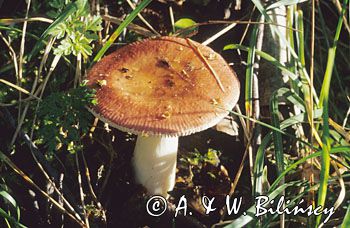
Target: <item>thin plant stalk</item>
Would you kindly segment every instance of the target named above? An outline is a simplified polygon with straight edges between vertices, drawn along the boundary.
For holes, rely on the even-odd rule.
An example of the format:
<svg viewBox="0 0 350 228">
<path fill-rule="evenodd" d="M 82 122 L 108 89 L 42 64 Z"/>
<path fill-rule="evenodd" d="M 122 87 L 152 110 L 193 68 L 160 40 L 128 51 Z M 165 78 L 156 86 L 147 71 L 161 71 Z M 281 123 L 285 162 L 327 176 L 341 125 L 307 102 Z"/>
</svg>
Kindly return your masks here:
<svg viewBox="0 0 350 228">
<path fill-rule="evenodd" d="M 27 26 L 28 21 L 24 21 L 23 26 L 22 33 L 22 37 L 20 46 L 19 61 L 18 66 L 19 66 L 17 83 L 20 88 L 22 86 L 23 70 L 24 52 L 25 45 L 25 41 Z M 19 97 L 18 114 L 18 124 L 21 120 L 22 101 L 22 95 L 23 94 L 19 93 Z M 27 3 L 27 7 L 26 12 L 25 19 L 29 19 L 28 18 L 31 2 L 31 0 L 28 0 Z"/>
<path fill-rule="evenodd" d="M 320 100 L 318 106 L 323 109 L 323 114 L 322 118 L 323 122 L 323 130 L 322 139 L 323 143 L 321 161 L 320 186 L 318 193 L 318 205 L 324 206 L 325 201 L 327 193 L 328 182 L 330 165 L 330 160 L 331 142 L 329 128 L 329 92 L 336 52 L 337 43 L 339 39 L 344 17 L 346 10 L 346 4 L 348 4 L 348 0 L 344 0 L 343 5 L 342 13 L 339 17 L 335 35 L 332 46 L 328 49 L 328 56 L 326 69 L 323 82 L 320 96 Z M 321 219 L 321 214 L 316 219 L 316 226 L 320 225 Z"/>
<path fill-rule="evenodd" d="M 175 33 L 176 31 L 175 27 L 175 23 L 173 9 L 171 5 L 169 5 L 169 12 L 172 29 L 172 32 Z"/>
<path fill-rule="evenodd" d="M 37 96 L 40 90 L 40 94 L 39 98 L 41 98 L 43 96 L 44 90 L 49 79 L 57 64 L 61 57 L 60 55 L 56 55 L 52 63 L 49 71 L 42 85 L 42 87 L 39 87 L 37 91 L 34 94 L 34 96 Z M 19 122 L 16 129 L 11 141 L 10 145 L 12 146 L 15 142 L 19 133 L 23 123 L 24 123 L 25 117 L 27 113 L 29 107 L 29 103 L 27 103 L 24 109 Z M 38 108 L 38 104 L 36 110 L 36 112 Z"/>
<path fill-rule="evenodd" d="M 4 161 L 9 167 L 10 167 L 27 182 L 33 186 L 35 188 L 42 194 L 51 202 L 52 202 L 54 206 L 58 208 L 59 210 L 65 214 L 67 214 L 70 218 L 76 222 L 82 227 L 86 227 L 84 223 L 80 220 L 78 220 L 75 216 L 70 213 L 63 207 L 54 199 L 44 191 L 36 184 L 32 181 L 29 176 L 28 176 L 13 163 L 6 155 L 1 152 L 0 153 L 0 160 Z"/>
<path fill-rule="evenodd" d="M 90 227 L 89 222 L 89 221 L 86 209 L 85 202 L 85 196 L 82 185 L 82 180 L 80 168 L 79 161 L 78 153 L 75 153 L 75 160 L 77 171 L 77 176 L 79 188 L 80 197 L 81 203 L 83 210 L 84 218 L 86 226 L 88 228 Z"/>
<path fill-rule="evenodd" d="M 97 54 L 93 60 L 93 63 L 99 61 L 112 44 L 119 36 L 123 31 L 132 21 L 138 14 L 140 12 L 153 0 L 144 0 L 137 6 L 133 12 L 126 17 L 126 18 L 118 27 L 113 33 L 104 45 Z"/>
<path fill-rule="evenodd" d="M 310 81 L 308 95 L 312 94 L 312 91 L 314 87 L 314 63 L 315 41 L 315 0 L 312 0 L 311 25 L 311 34 L 310 55 Z M 314 138 L 314 134 L 317 134 L 314 124 L 314 112 L 313 114 L 314 106 L 314 100 L 310 96 L 309 103 L 309 107 L 308 111 L 309 121 L 311 132 L 309 137 L 311 146 L 311 148 L 307 148 L 306 152 L 310 150 L 310 153 L 313 153 Z M 310 159 L 311 167 L 311 173 L 309 179 L 310 186 L 314 185 L 314 179 L 315 181 L 314 174 L 314 159 Z M 314 208 L 315 206 L 315 192 L 312 188 L 308 195 L 308 197 L 309 205 L 313 205 Z M 313 225 L 314 221 L 313 216 L 311 216 L 308 220 L 309 225 Z"/>
<path fill-rule="evenodd" d="M 161 34 L 156 31 L 152 26 L 151 24 L 150 26 L 150 22 L 149 24 L 146 19 L 140 14 L 142 13 L 138 13 L 138 15 L 137 15 L 140 19 L 152 32 L 158 36 L 161 36 Z M 131 7 L 134 11 L 136 7 L 135 6 L 130 0 L 126 0 L 130 7 Z"/>
</svg>

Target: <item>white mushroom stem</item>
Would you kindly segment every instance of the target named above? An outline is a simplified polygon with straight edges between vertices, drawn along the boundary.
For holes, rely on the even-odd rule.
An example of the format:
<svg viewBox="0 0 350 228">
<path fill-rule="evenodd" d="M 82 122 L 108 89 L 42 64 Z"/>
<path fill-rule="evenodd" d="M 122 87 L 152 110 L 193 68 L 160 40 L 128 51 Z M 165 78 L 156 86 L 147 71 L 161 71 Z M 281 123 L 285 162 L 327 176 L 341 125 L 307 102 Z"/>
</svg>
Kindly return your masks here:
<svg viewBox="0 0 350 228">
<path fill-rule="evenodd" d="M 134 152 L 133 164 L 136 182 L 143 185 L 147 189 L 149 194 L 154 195 L 161 195 L 165 197 L 168 196 L 167 192 L 172 190 L 175 184 L 176 167 L 178 144 L 178 137 L 138 136 Z"/>
</svg>

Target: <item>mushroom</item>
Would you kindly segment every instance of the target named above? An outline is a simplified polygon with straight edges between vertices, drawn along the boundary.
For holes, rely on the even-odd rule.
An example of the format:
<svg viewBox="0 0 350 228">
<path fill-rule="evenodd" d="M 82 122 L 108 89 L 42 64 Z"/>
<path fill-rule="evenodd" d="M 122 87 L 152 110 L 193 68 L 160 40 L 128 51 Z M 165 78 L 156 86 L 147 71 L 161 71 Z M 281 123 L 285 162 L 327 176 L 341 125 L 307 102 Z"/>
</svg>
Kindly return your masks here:
<svg viewBox="0 0 350 228">
<path fill-rule="evenodd" d="M 221 56 L 210 48 L 188 39 L 173 37 L 161 37 L 136 42 L 121 48 L 99 61 L 88 73 L 88 86 L 96 89 L 97 105 L 88 108 L 94 115 L 111 126 L 123 131 L 130 132 L 138 135 L 132 161 L 136 182 L 143 185 L 147 189 L 149 194 L 168 196 L 168 191 L 172 190 L 175 184 L 176 167 L 178 144 L 178 137 L 187 135 L 204 130 L 213 126 L 226 116 L 236 103 L 239 96 L 239 82 L 234 72 Z"/>
</svg>

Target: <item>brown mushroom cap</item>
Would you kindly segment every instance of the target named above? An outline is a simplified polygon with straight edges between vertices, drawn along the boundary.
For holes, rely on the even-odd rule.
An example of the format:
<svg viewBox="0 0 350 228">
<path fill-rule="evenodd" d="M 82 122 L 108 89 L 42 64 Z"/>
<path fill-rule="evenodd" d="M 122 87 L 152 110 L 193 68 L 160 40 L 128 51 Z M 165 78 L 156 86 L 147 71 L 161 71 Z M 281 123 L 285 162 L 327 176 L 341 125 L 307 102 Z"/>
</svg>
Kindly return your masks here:
<svg viewBox="0 0 350 228">
<path fill-rule="evenodd" d="M 234 72 L 222 57 L 211 49 L 196 42 L 181 38 L 171 37 L 162 37 L 154 39 L 148 39 L 125 46 L 105 57 L 95 65 L 88 73 L 88 85 L 96 90 L 98 104 L 90 109 L 95 115 L 115 128 L 137 134 L 143 133 L 151 135 L 180 136 L 191 134 L 212 127 L 227 115 L 227 110 L 231 110 L 239 99 L 239 82 Z M 213 72 L 219 77 L 219 81 L 215 79 Z M 222 90 L 219 85 L 220 81 L 223 86 Z M 206 63 L 210 64 L 212 71 Z"/>
</svg>

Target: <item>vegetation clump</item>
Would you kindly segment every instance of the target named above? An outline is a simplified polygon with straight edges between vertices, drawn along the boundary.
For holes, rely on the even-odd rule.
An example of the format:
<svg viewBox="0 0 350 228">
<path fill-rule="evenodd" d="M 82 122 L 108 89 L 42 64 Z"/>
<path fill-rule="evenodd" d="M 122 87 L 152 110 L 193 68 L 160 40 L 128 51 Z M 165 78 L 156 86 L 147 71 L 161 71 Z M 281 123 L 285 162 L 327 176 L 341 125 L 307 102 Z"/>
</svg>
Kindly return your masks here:
<svg viewBox="0 0 350 228">
<path fill-rule="evenodd" d="M 160 0 L 98 0 L 5 1 L 0 2 L 0 227 L 274 227 L 294 226 L 299 227 L 350 227 L 349 185 L 350 165 L 350 108 L 349 81 L 350 24 L 348 0 L 319 1 L 289 0 L 278 1 Z M 87 80 L 90 71 L 103 57 L 136 41 L 164 39 L 182 39 L 191 50 L 179 46 L 177 53 L 190 51 L 196 55 L 180 67 L 178 56 L 165 57 L 156 56 L 148 61 L 158 64 L 157 72 L 166 71 L 162 82 L 167 91 L 175 91 L 181 83 L 185 85 L 190 98 L 195 96 L 194 90 L 203 87 L 203 94 L 195 98 L 200 99 L 208 95 L 232 92 L 225 85 L 224 76 L 216 73 L 222 69 L 212 64 L 222 56 L 228 64 L 224 66 L 235 71 L 241 84 L 239 102 L 232 110 L 223 109 L 224 100 L 216 95 L 207 100 L 208 105 L 229 113 L 219 124 L 202 132 L 180 138 L 178 142 L 178 152 L 175 185 L 161 207 L 165 213 L 158 217 L 151 217 L 146 207 L 152 198 L 143 186 L 135 182 L 132 164 L 136 139 L 135 135 L 117 130 L 89 113 L 100 102 L 96 97 L 101 90 L 107 90 L 119 82 L 107 80 L 108 70 L 97 72 L 94 90 Z M 272 210 L 277 209 L 280 199 L 286 208 L 318 206 L 333 214 L 308 214 L 268 213 L 256 217 L 256 207 L 262 194 L 275 201 L 269 204 Z M 130 55 L 129 64 L 116 69 L 125 83 L 138 88 L 136 60 Z M 152 107 L 158 112 L 157 121 L 167 122 L 176 119 L 183 109 L 165 105 Z M 219 91 L 210 90 L 190 76 L 202 69 L 192 62 L 200 59 L 204 70 L 210 71 L 211 85 Z M 190 104 L 200 120 L 202 105 Z M 183 196 L 187 199 L 186 212 L 175 208 L 185 202 Z M 214 53 L 204 53 L 200 47 L 210 46 Z M 240 208 L 235 214 L 230 206 L 240 202 Z M 153 78 L 141 85 L 151 88 L 154 82 Z M 206 208 L 213 198 L 212 211 L 208 214 Z M 116 103 L 107 95 L 106 105 Z M 138 118 L 149 113 L 133 112 Z M 142 137 L 147 138 L 147 131 L 141 131 Z M 133 91 L 138 95 L 145 91 Z M 122 111 L 131 111 L 132 106 Z M 146 47 L 156 50 L 160 47 Z"/>
</svg>

